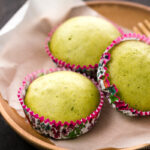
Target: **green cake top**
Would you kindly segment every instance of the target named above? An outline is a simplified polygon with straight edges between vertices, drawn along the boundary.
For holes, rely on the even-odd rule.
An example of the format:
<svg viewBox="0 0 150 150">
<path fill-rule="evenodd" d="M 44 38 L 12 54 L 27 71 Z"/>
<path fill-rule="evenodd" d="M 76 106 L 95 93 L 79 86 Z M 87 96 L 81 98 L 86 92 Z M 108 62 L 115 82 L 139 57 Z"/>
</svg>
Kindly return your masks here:
<svg viewBox="0 0 150 150">
<path fill-rule="evenodd" d="M 99 92 L 95 85 L 89 79 L 82 75 L 81 74 L 69 71 L 60 71 L 58 72 L 54 72 L 40 77 L 33 81 L 28 88 L 27 93 L 25 97 L 25 104 L 29 108 L 35 113 L 39 114 L 39 116 L 44 116 L 45 119 L 49 118 L 51 121 L 54 120 L 57 122 L 60 121 L 64 122 L 66 121 L 70 122 L 71 120 L 74 121 L 79 120 L 83 118 L 85 118 L 93 112 L 97 107 L 98 106 L 100 97 Z"/>
<path fill-rule="evenodd" d="M 150 45 L 143 43 L 145 42 L 135 41 L 124 41 L 117 45 L 113 48 L 111 50 L 111 59 L 109 63 L 108 62 L 108 67 L 109 79 L 111 84 L 115 84 L 119 92 L 118 93 L 119 97 L 128 104 L 130 108 L 131 107 L 135 109 L 145 111 L 149 111 L 150 109 Z"/>
<path fill-rule="evenodd" d="M 49 47 L 51 52 L 55 57 L 68 63 L 82 66 L 86 65 L 87 66 L 91 64 L 92 65 L 98 64 L 100 58 L 102 54 L 107 47 L 116 37 L 120 36 L 120 34 L 118 30 L 108 21 L 102 18 L 87 16 L 79 16 L 81 17 L 76 17 L 68 20 L 61 25 L 57 29 L 52 36 Z"/>
</svg>

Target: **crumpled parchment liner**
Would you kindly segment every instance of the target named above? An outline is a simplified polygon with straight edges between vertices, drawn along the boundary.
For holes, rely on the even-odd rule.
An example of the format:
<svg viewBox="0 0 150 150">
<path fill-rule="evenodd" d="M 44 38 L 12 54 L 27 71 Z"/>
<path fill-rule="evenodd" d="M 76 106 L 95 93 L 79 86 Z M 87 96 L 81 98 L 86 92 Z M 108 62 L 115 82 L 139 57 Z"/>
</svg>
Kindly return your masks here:
<svg viewBox="0 0 150 150">
<path fill-rule="evenodd" d="M 64 20 L 70 17 L 78 15 L 91 15 L 98 16 L 98 14 L 93 10 L 85 6 L 84 2 L 77 0 L 43 0 L 45 1 L 37 0 L 31 0 L 27 13 L 24 18 L 22 22 L 13 30 L 0 37 L 0 51 L 1 49 L 0 58 L 0 92 L 4 99 L 8 100 L 10 106 L 16 109 L 19 114 L 23 115 L 21 106 L 18 101 L 17 96 L 17 90 L 25 76 L 30 73 L 36 70 L 41 69 L 56 68 L 55 64 L 50 60 L 44 49 L 45 43 L 46 38 L 51 28 L 60 23 Z M 130 118 L 125 116 L 111 108 L 111 106 L 105 101 L 100 117 L 97 123 L 94 127 L 90 132 L 75 139 L 69 140 L 52 140 L 56 145 L 62 147 L 74 150 L 80 150 L 78 149 L 87 150 L 91 150 L 108 147 L 127 147 L 150 142 L 150 120 L 148 117 L 136 118 Z"/>
</svg>

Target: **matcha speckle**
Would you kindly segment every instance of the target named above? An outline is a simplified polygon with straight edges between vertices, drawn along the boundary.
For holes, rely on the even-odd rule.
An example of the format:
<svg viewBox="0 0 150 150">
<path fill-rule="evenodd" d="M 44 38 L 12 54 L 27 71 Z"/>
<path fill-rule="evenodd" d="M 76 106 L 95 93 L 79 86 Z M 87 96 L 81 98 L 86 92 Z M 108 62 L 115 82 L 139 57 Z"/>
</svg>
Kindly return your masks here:
<svg viewBox="0 0 150 150">
<path fill-rule="evenodd" d="M 75 110 L 74 109 L 74 107 L 71 107 L 71 111 Z"/>
</svg>

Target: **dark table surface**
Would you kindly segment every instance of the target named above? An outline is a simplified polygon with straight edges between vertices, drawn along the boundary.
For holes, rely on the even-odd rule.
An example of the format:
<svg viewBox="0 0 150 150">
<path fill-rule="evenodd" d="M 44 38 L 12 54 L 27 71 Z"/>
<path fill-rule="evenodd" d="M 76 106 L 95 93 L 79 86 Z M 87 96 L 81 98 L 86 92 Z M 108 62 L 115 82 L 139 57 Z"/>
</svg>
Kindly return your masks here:
<svg viewBox="0 0 150 150">
<path fill-rule="evenodd" d="M 0 114 L 0 150 L 34 150 L 35 148 L 26 142 L 16 133 L 12 130 Z M 11 17 L 25 2 L 27 0 L 0 0 L 0 30 L 2 27 Z M 125 1 L 130 1 L 140 3 L 145 5 L 150 6 L 150 0 L 127 0 Z"/>
</svg>

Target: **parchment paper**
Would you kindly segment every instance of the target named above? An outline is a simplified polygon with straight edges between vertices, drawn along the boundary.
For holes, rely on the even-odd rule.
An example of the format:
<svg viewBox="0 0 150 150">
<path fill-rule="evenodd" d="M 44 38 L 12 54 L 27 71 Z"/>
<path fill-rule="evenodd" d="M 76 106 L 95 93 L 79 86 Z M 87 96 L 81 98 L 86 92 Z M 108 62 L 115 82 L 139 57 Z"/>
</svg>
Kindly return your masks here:
<svg viewBox="0 0 150 150">
<path fill-rule="evenodd" d="M 0 91 L 4 99 L 8 100 L 10 106 L 16 109 L 19 114 L 24 117 L 22 109 L 18 101 L 17 96 L 17 90 L 25 76 L 30 73 L 37 70 L 42 68 L 47 69 L 51 67 L 53 68 L 56 67 L 45 52 L 44 45 L 45 47 L 45 41 L 49 31 L 55 26 L 63 21 L 68 18 L 79 15 L 87 15 L 100 16 L 93 10 L 85 5 L 83 1 L 77 0 L 32 0 L 29 5 L 27 13 L 22 22 L 13 30 L 0 37 L 0 47 L 1 51 L 0 56 Z M 75 139 L 69 140 L 53 140 L 54 143 L 59 146 L 75 150 L 88 150 L 109 147 L 127 147 L 136 145 L 141 144 L 150 143 L 150 121 L 149 117 L 135 118 L 127 117 L 111 108 L 107 101 L 104 104 L 101 115 L 96 125 L 90 132 Z"/>
</svg>

